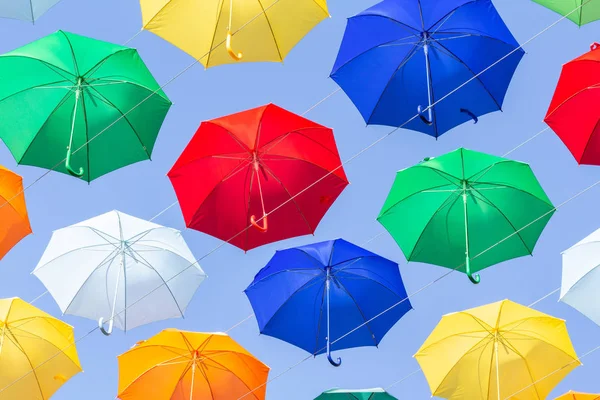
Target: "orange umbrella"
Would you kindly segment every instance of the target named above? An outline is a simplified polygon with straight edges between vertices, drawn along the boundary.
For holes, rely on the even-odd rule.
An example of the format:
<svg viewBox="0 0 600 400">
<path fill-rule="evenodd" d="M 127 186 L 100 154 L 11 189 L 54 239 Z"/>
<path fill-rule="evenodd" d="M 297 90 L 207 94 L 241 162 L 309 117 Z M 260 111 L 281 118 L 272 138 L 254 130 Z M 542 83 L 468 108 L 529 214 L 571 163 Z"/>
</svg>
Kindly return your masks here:
<svg viewBox="0 0 600 400">
<path fill-rule="evenodd" d="M 119 393 L 117 397 L 122 400 L 148 400 L 152 399 L 171 400 L 206 400 L 210 399 L 227 400 L 235 400 L 246 395 L 246 399 L 264 400 L 269 368 L 254 357 L 226 334 L 222 333 L 202 333 L 181 331 L 174 329 L 167 329 L 148 340 L 140 342 L 131 349 L 118 357 L 119 365 Z"/>
<path fill-rule="evenodd" d="M 578 393 L 580 392 L 569 391 L 569 392 L 563 395 L 556 398 L 555 400 L 600 400 L 600 394 Z"/>
<path fill-rule="evenodd" d="M 0 259 L 4 257 L 18 242 L 26 236 L 32 233 L 27 212 L 22 181 L 22 177 L 1 166 L 0 167 Z"/>
</svg>

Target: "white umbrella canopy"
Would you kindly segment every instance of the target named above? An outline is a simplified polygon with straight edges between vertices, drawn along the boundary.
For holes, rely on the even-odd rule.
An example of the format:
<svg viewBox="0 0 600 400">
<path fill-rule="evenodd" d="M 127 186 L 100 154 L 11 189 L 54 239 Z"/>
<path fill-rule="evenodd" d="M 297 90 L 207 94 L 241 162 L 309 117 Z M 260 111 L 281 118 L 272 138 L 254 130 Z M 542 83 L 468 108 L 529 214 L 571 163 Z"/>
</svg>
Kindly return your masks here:
<svg viewBox="0 0 600 400">
<path fill-rule="evenodd" d="M 33 22 L 43 14 L 59 2 L 61 0 L 0 0 L 0 17 L 29 21 Z"/>
<path fill-rule="evenodd" d="M 181 317 L 197 289 L 206 276 L 195 259 L 179 231 L 165 227 L 116 211 L 112 211 L 54 232 L 47 247 L 33 274 L 40 279 L 59 306 L 63 313 L 98 320 L 102 333 L 111 334 L 114 326 L 124 331 L 156 321 Z M 104 323 L 108 323 L 108 329 L 104 329 Z"/>
<path fill-rule="evenodd" d="M 560 300 L 574 308 L 600 326 L 600 228 L 567 250 L 562 253 L 563 262 L 562 277 Z"/>
</svg>

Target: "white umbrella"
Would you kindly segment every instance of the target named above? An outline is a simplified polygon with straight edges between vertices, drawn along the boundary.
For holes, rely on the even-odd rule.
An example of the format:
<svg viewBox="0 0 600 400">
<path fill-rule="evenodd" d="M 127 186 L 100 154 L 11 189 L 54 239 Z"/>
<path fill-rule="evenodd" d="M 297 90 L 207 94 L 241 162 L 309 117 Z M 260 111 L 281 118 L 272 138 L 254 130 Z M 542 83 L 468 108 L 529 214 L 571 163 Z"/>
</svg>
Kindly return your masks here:
<svg viewBox="0 0 600 400">
<path fill-rule="evenodd" d="M 58 304 L 63 313 L 98 320 L 102 332 L 108 335 L 112 333 L 113 325 L 125 331 L 132 328 L 152 322 L 171 318 L 182 317 L 187 306 L 201 282 L 207 277 L 195 260 L 179 231 L 127 215 L 117 211 L 113 211 L 54 232 L 42 258 L 33 272 L 42 282 Z M 108 330 L 103 327 L 105 319 L 109 325 Z"/>
<path fill-rule="evenodd" d="M 600 241 L 600 229 L 599 229 L 562 253 L 563 261 L 562 279 L 560 300 L 574 308 L 589 318 L 596 323 L 600 325 Z"/>
<path fill-rule="evenodd" d="M 0 0 L 0 17 L 24 20 L 33 22 L 61 0 Z"/>
</svg>

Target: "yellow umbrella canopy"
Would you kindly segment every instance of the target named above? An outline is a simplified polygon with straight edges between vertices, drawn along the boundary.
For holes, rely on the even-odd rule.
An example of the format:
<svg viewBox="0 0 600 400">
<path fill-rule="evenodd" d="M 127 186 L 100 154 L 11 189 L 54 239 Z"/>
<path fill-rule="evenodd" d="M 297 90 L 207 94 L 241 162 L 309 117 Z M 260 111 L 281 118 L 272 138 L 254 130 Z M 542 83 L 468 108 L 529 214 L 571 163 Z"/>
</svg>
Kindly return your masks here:
<svg viewBox="0 0 600 400">
<path fill-rule="evenodd" d="M 74 341 L 74 333 L 72 327 L 18 298 L 0 299 L 0 378 L 0 400 L 44 400 L 48 399 L 71 377 L 82 371 Z"/>
<path fill-rule="evenodd" d="M 427 339 L 415 356 L 425 375 L 433 395 L 441 398 L 454 399 L 484 400 L 493 399 L 503 400 L 509 398 L 514 400 L 545 399 L 557 384 L 580 363 L 570 340 L 564 320 L 558 319 L 508 300 L 507 300 L 443 316 L 440 322 Z"/>
<path fill-rule="evenodd" d="M 562 395 L 556 398 L 555 400 L 600 400 L 600 394 L 581 393 L 579 392 L 569 391 L 569 392 Z"/>
<path fill-rule="evenodd" d="M 199 60 L 207 68 L 213 66 L 241 61 L 250 62 L 268 61 L 281 62 L 296 44 L 321 21 L 329 16 L 326 0 L 140 0 L 142 13 L 143 28 L 156 34 Z"/>
</svg>

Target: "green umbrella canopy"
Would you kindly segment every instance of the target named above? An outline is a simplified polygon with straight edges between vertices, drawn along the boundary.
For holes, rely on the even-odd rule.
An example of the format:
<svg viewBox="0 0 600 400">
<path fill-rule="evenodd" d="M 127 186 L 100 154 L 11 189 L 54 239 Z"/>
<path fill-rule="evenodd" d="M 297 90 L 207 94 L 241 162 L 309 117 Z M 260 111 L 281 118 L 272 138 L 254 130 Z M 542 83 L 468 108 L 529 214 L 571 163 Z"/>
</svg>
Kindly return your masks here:
<svg viewBox="0 0 600 400">
<path fill-rule="evenodd" d="M 600 19 L 600 3 L 596 0 L 533 0 L 534 2 L 546 7 L 564 16 L 568 14 L 567 18 L 579 26 L 595 21 Z"/>
<path fill-rule="evenodd" d="M 459 270 L 467 274 L 474 283 L 480 282 L 476 272 L 503 261 L 531 254 L 538 239 L 555 209 L 527 164 L 461 148 L 436 158 L 427 159 L 419 164 L 398 172 L 392 188 L 377 219 L 388 231 L 400 247 L 408 261 L 417 261 Z"/>
<path fill-rule="evenodd" d="M 2 120 L 0 127 L 0 138 L 7 146 L 18 163 L 52 169 L 79 177 L 89 182 L 112 171 L 139 161 L 150 159 L 157 136 L 171 103 L 143 62 L 135 49 L 125 47 L 65 32 L 59 31 L 8 53 L 0 56 L 0 113 Z"/>
<path fill-rule="evenodd" d="M 342 389 L 332 389 L 324 392 L 314 400 L 398 400 L 380 388 L 375 389 L 348 390 Z"/>
</svg>

